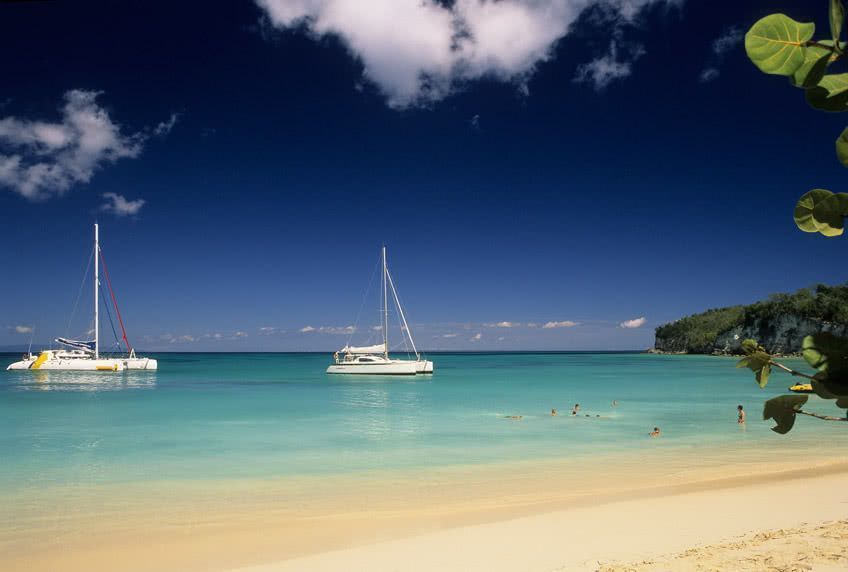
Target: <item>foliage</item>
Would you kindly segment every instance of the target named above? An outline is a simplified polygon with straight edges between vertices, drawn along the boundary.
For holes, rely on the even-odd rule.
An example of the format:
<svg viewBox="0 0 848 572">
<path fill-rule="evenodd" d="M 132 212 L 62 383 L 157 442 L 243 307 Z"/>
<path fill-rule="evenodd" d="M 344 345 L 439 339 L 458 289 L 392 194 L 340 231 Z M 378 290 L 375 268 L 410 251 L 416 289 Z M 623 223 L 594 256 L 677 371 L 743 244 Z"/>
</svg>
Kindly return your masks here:
<svg viewBox="0 0 848 572">
<path fill-rule="evenodd" d="M 803 357 L 810 366 L 818 371 L 812 376 L 798 372 L 774 360 L 759 343 L 753 340 L 743 340 L 742 347 L 747 355 L 737 363 L 737 368 L 747 368 L 752 370 L 761 388 L 765 387 L 768 382 L 770 372 L 776 367 L 795 376 L 805 377 L 810 380 L 814 393 L 825 400 L 836 400 L 837 407 L 848 410 L 848 340 L 825 332 L 805 337 L 803 344 Z M 804 412 L 801 408 L 809 400 L 807 395 L 784 395 L 768 400 L 765 404 L 763 414 L 764 420 L 772 419 L 776 424 L 773 430 L 778 433 L 785 434 L 791 430 L 799 413 L 828 420 L 848 421 L 848 411 L 843 419 Z"/>
<path fill-rule="evenodd" d="M 840 39 L 845 23 L 845 9 L 841 0 L 829 0 L 830 37 L 814 40 L 815 24 L 798 22 L 783 14 L 772 14 L 761 19 L 752 26 L 745 36 L 746 51 L 751 61 L 764 73 L 788 77 L 791 85 L 804 90 L 806 100 L 813 108 L 828 112 L 848 112 L 848 73 L 828 73 L 833 65 L 845 60 L 847 43 Z M 843 235 L 844 218 L 848 216 L 848 193 L 836 193 L 823 189 L 814 189 L 803 196 L 797 203 L 794 215 L 796 225 L 805 232 L 818 233 L 830 237 Z M 835 144 L 837 159 L 848 168 L 848 128 L 837 137 Z"/>
<path fill-rule="evenodd" d="M 830 66 L 845 59 L 846 44 L 841 38 L 845 22 L 845 8 L 841 0 L 829 0 L 830 38 L 814 40 L 815 24 L 798 22 L 782 14 L 772 14 L 757 21 L 746 34 L 745 45 L 749 58 L 763 73 L 788 76 L 790 84 L 805 91 L 805 99 L 813 108 L 827 112 L 848 112 L 848 73 L 828 74 Z M 761 388 L 767 384 L 772 367 L 777 367 L 791 374 L 808 378 L 815 393 L 823 399 L 836 400 L 836 406 L 848 410 L 848 339 L 828 333 L 820 333 L 805 337 L 803 344 L 803 358 L 817 372 L 813 377 L 793 370 L 777 362 L 755 341 L 747 340 L 741 345 L 747 355 L 736 366 L 751 368 Z M 823 189 L 813 189 L 801 197 L 794 210 L 795 224 L 804 232 L 819 233 L 827 237 L 841 236 L 844 231 L 844 221 L 848 214 L 848 193 L 836 193 Z M 820 304 L 799 292 L 794 299 L 782 298 L 770 300 L 771 308 L 753 308 L 754 312 L 785 310 L 789 307 L 801 312 L 819 312 L 824 320 L 845 322 L 848 317 L 848 301 L 843 293 L 819 287 L 814 298 L 822 297 Z M 835 418 L 804 412 L 801 408 L 807 401 L 807 396 L 787 395 L 766 401 L 763 418 L 775 420 L 774 431 L 784 434 L 791 430 L 799 413 L 823 419 L 846 421 L 848 417 Z M 842 165 L 848 167 L 848 127 L 835 140 L 835 155 Z"/>
<path fill-rule="evenodd" d="M 737 327 L 749 326 L 759 322 L 774 320 L 782 316 L 790 315 L 833 323 L 848 324 L 848 285 L 829 286 L 820 284 L 812 288 L 801 289 L 792 294 L 774 294 L 767 300 L 744 306 L 738 306 L 716 309 L 683 318 L 675 322 L 663 325 L 656 329 L 657 338 L 662 339 L 675 351 L 694 353 L 710 353 L 719 336 Z"/>
</svg>

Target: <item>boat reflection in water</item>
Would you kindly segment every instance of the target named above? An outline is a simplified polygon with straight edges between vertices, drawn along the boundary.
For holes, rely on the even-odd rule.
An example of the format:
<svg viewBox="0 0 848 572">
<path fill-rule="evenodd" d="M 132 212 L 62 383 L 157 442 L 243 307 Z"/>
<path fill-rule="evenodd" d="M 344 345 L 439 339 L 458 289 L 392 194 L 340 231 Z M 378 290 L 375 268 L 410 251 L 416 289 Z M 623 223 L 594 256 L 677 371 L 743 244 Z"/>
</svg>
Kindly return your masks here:
<svg viewBox="0 0 848 572">
<path fill-rule="evenodd" d="M 7 372 L 4 382 L 8 384 L 8 388 L 21 391 L 73 391 L 88 392 L 151 389 L 156 388 L 156 375 L 152 372 L 138 372 L 126 371 L 122 373 L 105 375 L 101 372 L 71 371 L 33 371 L 29 370 L 19 372 L 13 371 Z"/>
</svg>

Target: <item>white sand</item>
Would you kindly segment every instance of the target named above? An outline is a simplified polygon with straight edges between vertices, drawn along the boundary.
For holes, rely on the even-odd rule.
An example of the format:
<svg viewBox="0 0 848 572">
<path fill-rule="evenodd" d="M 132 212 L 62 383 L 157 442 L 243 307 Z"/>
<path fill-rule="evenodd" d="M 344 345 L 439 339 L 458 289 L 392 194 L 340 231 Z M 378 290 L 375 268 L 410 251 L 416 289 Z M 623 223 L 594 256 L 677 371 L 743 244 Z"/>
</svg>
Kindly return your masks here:
<svg viewBox="0 0 848 572">
<path fill-rule="evenodd" d="M 757 539 L 738 540 L 741 536 L 788 528 L 808 527 L 790 534 L 773 533 L 764 540 L 773 541 L 790 538 L 806 544 L 806 552 L 798 550 L 799 557 L 820 554 L 828 563 L 818 563 L 819 568 L 789 567 L 785 569 L 848 569 L 845 550 L 834 549 L 832 545 L 844 531 L 836 530 L 836 540 L 804 533 L 811 527 L 848 517 L 848 473 L 818 476 L 609 503 L 591 507 L 582 507 L 487 524 L 460 527 L 404 539 L 292 559 L 272 564 L 240 568 L 239 572 L 331 571 L 348 570 L 390 571 L 473 570 L 487 571 L 614 570 L 647 569 L 727 569 L 731 563 L 755 562 L 751 553 L 738 552 L 731 543 L 691 553 L 689 562 L 674 553 L 736 540 L 757 553 Z M 641 562 L 647 559 L 660 559 L 654 564 L 646 563 L 615 567 L 615 563 Z M 792 542 L 780 542 L 784 554 L 793 554 Z"/>
</svg>

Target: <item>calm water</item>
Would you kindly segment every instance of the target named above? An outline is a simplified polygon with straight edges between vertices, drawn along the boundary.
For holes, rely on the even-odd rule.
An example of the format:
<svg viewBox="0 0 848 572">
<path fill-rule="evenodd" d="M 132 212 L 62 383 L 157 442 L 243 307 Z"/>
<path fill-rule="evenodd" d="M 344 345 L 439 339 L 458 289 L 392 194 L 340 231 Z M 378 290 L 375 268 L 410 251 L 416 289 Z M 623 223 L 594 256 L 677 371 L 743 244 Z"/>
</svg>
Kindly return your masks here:
<svg viewBox="0 0 848 572">
<path fill-rule="evenodd" d="M 650 447 L 689 448 L 716 445 L 759 449 L 809 447 L 833 437 L 844 440 L 844 428 L 803 418 L 792 435 L 776 436 L 760 418 L 762 401 L 792 385 L 789 377 L 775 373 L 767 391 L 759 390 L 748 372 L 734 369 L 734 360 L 710 357 L 564 353 L 560 354 L 432 354 L 438 372 L 431 377 L 397 378 L 327 376 L 323 373 L 331 356 L 312 354 L 161 354 L 158 373 L 82 374 L 40 372 L 0 372 L 0 491 L 45 486 L 181 479 L 210 479 L 346 473 L 553 458 L 570 458 Z M 745 432 L 735 425 L 735 407 L 741 402 L 750 413 Z M 645 437 L 655 424 L 665 431 L 660 442 Z M 571 418 L 570 409 L 576 401 L 588 417 Z M 523 421 L 505 421 L 503 415 L 524 415 Z M 830 404 L 818 403 L 819 411 L 836 411 Z M 2 364 L 16 360 L 18 355 L 5 355 Z M 555 419 L 549 415 L 552 406 L 561 412 Z"/>
</svg>

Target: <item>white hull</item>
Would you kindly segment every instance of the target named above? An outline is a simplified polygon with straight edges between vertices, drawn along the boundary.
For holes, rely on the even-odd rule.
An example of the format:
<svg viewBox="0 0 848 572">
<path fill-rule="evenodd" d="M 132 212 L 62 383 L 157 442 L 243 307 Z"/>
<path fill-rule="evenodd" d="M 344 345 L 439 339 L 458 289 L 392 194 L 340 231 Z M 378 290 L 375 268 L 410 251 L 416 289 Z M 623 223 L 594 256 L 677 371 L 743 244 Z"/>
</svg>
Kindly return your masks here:
<svg viewBox="0 0 848 572">
<path fill-rule="evenodd" d="M 433 374 L 434 366 L 432 361 L 425 360 L 421 360 L 417 362 L 417 368 L 416 373 L 421 374 Z"/>
<path fill-rule="evenodd" d="M 131 358 L 121 359 L 125 370 L 141 370 L 154 371 L 158 369 L 158 362 L 154 359 L 140 357 L 142 358 Z"/>
<path fill-rule="evenodd" d="M 332 364 L 327 368 L 326 373 L 331 374 L 350 374 L 373 375 L 415 375 L 418 371 L 420 362 L 415 361 L 393 360 L 392 361 L 379 363 L 344 363 Z"/>
<path fill-rule="evenodd" d="M 44 352 L 50 354 L 45 357 L 41 356 L 15 362 L 8 366 L 6 370 L 36 370 L 40 371 L 47 370 L 70 371 L 92 371 L 115 372 L 123 371 L 125 367 L 121 360 L 113 359 L 71 358 L 61 358 L 57 357 L 50 352 Z"/>
</svg>

